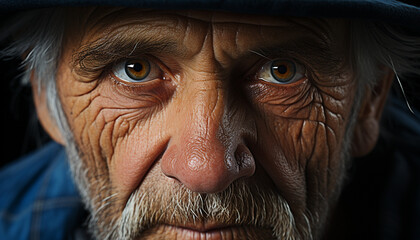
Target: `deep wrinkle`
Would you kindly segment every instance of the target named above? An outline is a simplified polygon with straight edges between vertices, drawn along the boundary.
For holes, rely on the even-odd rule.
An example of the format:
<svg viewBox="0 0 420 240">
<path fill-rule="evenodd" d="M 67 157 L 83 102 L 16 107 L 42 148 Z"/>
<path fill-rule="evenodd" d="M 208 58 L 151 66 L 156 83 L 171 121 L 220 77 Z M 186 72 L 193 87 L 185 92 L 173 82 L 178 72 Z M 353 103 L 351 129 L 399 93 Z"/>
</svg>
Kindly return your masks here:
<svg viewBox="0 0 420 240">
<path fill-rule="evenodd" d="M 122 26 L 106 26 L 105 31 L 100 31 L 99 37 L 95 37 L 96 41 L 82 44 L 82 47 L 75 52 L 74 66 L 79 65 L 80 69 L 84 70 L 83 74 L 92 71 L 99 71 L 108 64 L 124 59 L 131 59 L 146 54 L 156 55 L 163 54 L 167 56 L 186 58 L 185 51 L 178 49 L 174 42 L 168 41 L 167 37 L 163 38 L 160 30 L 154 34 L 147 30 L 148 22 L 144 21 L 133 20 L 131 23 L 126 23 Z M 330 34 L 326 31 L 322 33 L 308 35 L 306 31 L 304 36 L 296 37 L 272 46 L 259 46 L 248 51 L 253 52 L 257 52 L 270 58 L 289 56 L 299 57 L 306 65 L 320 63 L 312 68 L 327 74 L 334 70 L 337 71 L 336 66 L 340 66 L 341 58 L 337 57 L 329 50 L 331 47 L 325 39 Z M 236 22 L 214 21 L 213 17 L 208 24 L 225 25 L 229 28 L 229 25 L 237 24 Z M 287 26 L 287 30 L 291 30 L 295 27 L 308 28 L 303 24 L 290 20 L 291 26 Z M 249 23 L 243 24 L 242 22 L 241 26 L 246 27 L 252 26 L 259 27 L 258 25 Z M 240 58 L 246 58 L 251 55 L 248 53 L 241 53 Z M 205 23 L 203 19 L 194 20 Z M 154 13 L 148 11 L 147 15 Z M 107 18 L 99 18 L 105 21 Z M 174 14 L 174 16 L 179 16 L 179 14 Z M 112 15 L 108 18 L 116 17 Z M 272 29 L 279 29 L 278 25 L 277 27 Z M 128 30 L 132 34 L 127 34 Z M 236 34 L 238 38 L 238 30 Z"/>
<path fill-rule="evenodd" d="M 168 58 L 170 59 L 179 58 L 181 50 L 176 48 L 174 42 L 145 39 L 140 38 L 133 41 L 135 39 L 126 40 L 118 35 L 110 39 L 104 39 L 104 41 L 91 43 L 81 47 L 74 55 L 73 66 L 79 75 L 96 77 L 112 65 L 125 59 L 136 59 L 146 55 L 159 56 L 163 62 Z M 316 44 L 307 38 L 302 38 L 272 46 L 260 47 L 257 49 L 252 49 L 242 55 L 242 60 L 257 55 L 260 59 L 256 60 L 250 68 L 249 73 L 254 73 L 260 66 L 268 60 L 273 60 L 280 57 L 293 59 L 304 64 L 308 71 L 318 76 L 337 75 L 343 64 L 343 58 L 337 57 L 336 53 L 326 50 L 329 47 Z M 244 79 L 248 72 L 241 74 Z"/>
<path fill-rule="evenodd" d="M 335 100 L 318 96 L 323 93 L 317 88 L 318 79 L 339 80 L 336 76 L 325 78 L 330 72 L 308 74 L 306 79 L 281 86 L 268 84 L 251 77 L 269 59 L 254 52 L 263 49 L 279 55 L 269 58 L 298 58 L 306 69 L 318 70 L 314 59 L 321 59 L 318 51 L 328 47 L 332 48 L 324 62 L 328 65 L 334 62 L 334 52 L 338 57 L 342 53 L 332 46 L 322 46 L 314 35 L 292 25 L 282 24 L 279 28 L 233 23 L 213 23 L 210 32 L 208 23 L 182 18 L 175 22 L 172 15 L 164 18 L 155 17 L 160 21 L 153 29 L 152 18 L 148 18 L 144 26 L 139 26 L 140 21 L 127 20 L 106 29 L 90 29 L 99 36 L 83 32 L 81 44 L 72 45 L 76 52 L 67 52 L 75 61 L 74 67 L 84 66 L 77 71 L 71 66 L 61 65 L 65 70 L 73 72 L 74 79 L 69 78 L 64 82 L 59 80 L 59 85 L 69 98 L 63 98 L 65 110 L 86 102 L 82 112 L 68 118 L 82 152 L 87 152 L 85 161 L 87 165 L 93 166 L 90 178 L 110 187 L 110 196 L 115 196 L 113 203 L 103 214 L 119 217 L 131 195 L 147 182 L 147 176 L 152 168 L 161 168 L 163 173 L 152 179 L 157 193 L 161 184 L 170 186 L 176 183 L 181 184 L 180 176 L 172 173 L 189 172 L 187 178 L 199 177 L 200 185 L 182 183 L 193 191 L 214 193 L 224 188 L 238 176 L 256 178 L 252 170 L 253 160 L 241 166 L 231 155 L 243 156 L 246 149 L 250 158 L 255 159 L 263 175 L 270 179 L 271 185 L 261 185 L 262 189 L 272 185 L 289 205 L 299 226 L 306 225 L 304 217 L 309 203 L 316 202 L 310 209 L 320 210 L 318 196 L 311 196 L 319 190 L 326 197 L 331 190 L 323 185 L 326 176 L 318 176 L 329 170 L 318 166 L 330 166 L 317 161 L 339 161 L 337 156 L 338 148 L 326 138 L 331 130 L 339 140 L 343 134 L 339 126 L 326 126 L 322 109 L 325 103 L 317 100 Z M 135 85 L 125 86 L 100 73 L 115 61 L 146 56 L 153 56 L 167 68 L 168 77 Z M 353 92 L 344 90 L 345 84 L 336 87 L 322 88 L 327 94 L 336 97 L 336 91 L 344 94 L 343 102 Z M 149 101 L 141 97 L 151 93 L 161 94 L 170 93 L 166 101 Z M 333 114 L 342 115 L 345 124 L 347 114 L 346 109 L 335 108 Z M 93 82 L 98 83 L 83 94 L 76 90 L 83 89 Z M 154 45 L 153 37 L 162 32 L 169 33 L 156 39 L 159 44 Z M 247 172 L 240 175 L 229 175 L 240 172 L 242 168 L 248 168 Z M 312 171 L 313 179 L 306 178 L 306 171 Z M 249 140 L 244 140 L 244 135 L 259 136 Z M 169 42 L 175 49 L 164 50 Z M 165 26 L 162 19 L 168 19 L 170 27 Z M 350 77 L 340 82 L 351 82 L 351 75 L 342 75 Z M 216 184 L 211 185 L 214 179 L 224 179 Z M 124 46 L 117 52 L 113 48 L 118 45 Z M 182 29 L 173 29 L 174 22 Z M 230 137 L 220 137 L 221 132 Z M 97 71 L 103 78 L 96 78 Z M 80 55 L 79 49 L 87 50 Z M 109 175 L 109 180 L 100 176 Z M 108 173 L 98 169 L 109 169 Z M 225 166 L 227 157 L 230 165 Z M 141 46 L 142 41 L 146 43 L 146 47 Z M 145 104 L 151 107 L 140 108 Z M 322 110 L 313 110 L 314 106 Z M 105 42 L 110 39 L 115 42 Z M 174 38 L 180 33 L 181 37 Z M 97 44 L 101 40 L 104 44 Z"/>
</svg>

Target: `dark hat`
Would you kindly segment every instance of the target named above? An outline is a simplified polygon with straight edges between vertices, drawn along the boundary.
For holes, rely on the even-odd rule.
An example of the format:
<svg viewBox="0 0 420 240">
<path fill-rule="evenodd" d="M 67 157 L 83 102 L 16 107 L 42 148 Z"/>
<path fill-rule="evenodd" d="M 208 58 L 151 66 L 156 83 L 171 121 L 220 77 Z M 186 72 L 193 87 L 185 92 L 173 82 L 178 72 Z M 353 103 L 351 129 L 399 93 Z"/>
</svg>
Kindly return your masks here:
<svg viewBox="0 0 420 240">
<path fill-rule="evenodd" d="M 420 31 L 420 3 L 415 4 L 414 1 L 378 0 L 126 0 L 122 1 L 118 0 L 0 0 L 0 15 L 9 14 L 18 11 L 38 8 L 64 6 L 90 6 L 94 5 L 111 6 L 120 6 L 146 8 L 161 9 L 188 9 L 217 10 L 246 13 L 264 14 L 278 16 L 316 17 L 347 18 L 359 18 L 385 21 L 394 24 L 401 25 L 410 30 L 419 33 Z"/>
</svg>

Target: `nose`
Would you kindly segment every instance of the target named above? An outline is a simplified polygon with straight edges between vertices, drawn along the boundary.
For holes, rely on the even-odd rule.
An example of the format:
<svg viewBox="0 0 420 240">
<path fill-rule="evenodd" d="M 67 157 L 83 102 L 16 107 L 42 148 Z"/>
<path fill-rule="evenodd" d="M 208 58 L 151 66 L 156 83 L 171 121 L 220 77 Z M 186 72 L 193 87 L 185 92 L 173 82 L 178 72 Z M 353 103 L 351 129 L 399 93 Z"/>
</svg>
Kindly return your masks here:
<svg viewBox="0 0 420 240">
<path fill-rule="evenodd" d="M 216 86 L 211 86 L 208 81 L 206 90 L 202 89 L 188 95 L 193 97 L 188 99 L 188 104 L 182 104 L 183 108 L 178 109 L 176 116 L 172 122 L 177 122 L 177 129 L 172 137 L 166 150 L 161 159 L 161 166 L 163 173 L 167 176 L 175 179 L 189 189 L 195 192 L 206 193 L 214 193 L 222 191 L 228 187 L 232 182 L 240 178 L 252 176 L 255 171 L 255 162 L 252 154 L 246 144 L 244 137 L 246 134 L 246 128 L 241 120 L 244 118 L 237 115 L 241 113 L 236 109 L 234 110 L 226 105 L 226 99 L 221 88 Z"/>
</svg>

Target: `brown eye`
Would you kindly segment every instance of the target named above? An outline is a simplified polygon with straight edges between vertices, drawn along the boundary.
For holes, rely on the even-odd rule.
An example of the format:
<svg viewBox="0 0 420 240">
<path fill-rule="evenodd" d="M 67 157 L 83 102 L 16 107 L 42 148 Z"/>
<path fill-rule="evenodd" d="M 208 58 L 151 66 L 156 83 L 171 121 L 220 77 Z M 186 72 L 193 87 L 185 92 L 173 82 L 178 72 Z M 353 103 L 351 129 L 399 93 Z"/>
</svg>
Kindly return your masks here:
<svg viewBox="0 0 420 240">
<path fill-rule="evenodd" d="M 280 82 L 286 82 L 293 78 L 295 76 L 296 72 L 296 68 L 294 63 L 286 60 L 278 60 L 273 62 L 271 65 L 271 73 L 274 78 L 275 79 Z"/>
<path fill-rule="evenodd" d="M 128 76 L 134 80 L 139 81 L 144 79 L 149 75 L 150 71 L 150 63 L 146 60 L 143 59 L 139 60 L 131 60 L 126 62 L 125 67 L 125 71 L 127 75 Z"/>
<path fill-rule="evenodd" d="M 306 71 L 304 67 L 298 64 L 293 61 L 286 59 L 278 59 L 266 63 L 262 67 L 257 74 L 257 78 L 264 81 L 273 83 L 282 84 L 287 84 L 295 82 L 305 77 L 305 73 Z"/>
<path fill-rule="evenodd" d="M 120 81 L 127 83 L 141 83 L 154 80 L 162 77 L 163 71 L 158 65 L 151 61 L 145 58 L 139 58 L 141 59 L 127 60 L 116 63 L 113 67 L 112 70 L 113 75 Z"/>
</svg>

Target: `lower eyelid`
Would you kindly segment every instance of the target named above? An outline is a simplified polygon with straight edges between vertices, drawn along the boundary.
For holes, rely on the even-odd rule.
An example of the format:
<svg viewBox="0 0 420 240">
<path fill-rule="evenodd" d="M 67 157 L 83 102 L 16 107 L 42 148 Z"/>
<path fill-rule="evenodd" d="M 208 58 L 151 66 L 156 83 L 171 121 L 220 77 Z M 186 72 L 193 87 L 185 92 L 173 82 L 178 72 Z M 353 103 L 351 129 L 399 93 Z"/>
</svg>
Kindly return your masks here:
<svg viewBox="0 0 420 240">
<path fill-rule="evenodd" d="M 264 81 L 265 86 L 266 85 L 273 86 L 273 87 L 286 89 L 289 88 L 293 88 L 309 80 L 309 78 L 305 76 L 302 77 L 292 82 L 284 84 L 275 83 L 271 82 Z"/>
<path fill-rule="evenodd" d="M 115 75 L 115 74 L 111 72 L 109 75 L 110 78 L 116 83 L 121 86 L 132 88 L 138 88 L 145 85 L 149 84 L 158 80 L 163 80 L 162 78 L 158 77 L 151 78 L 147 80 L 143 81 L 135 82 L 131 82 L 123 80 Z"/>
<path fill-rule="evenodd" d="M 121 94 L 131 98 L 136 98 L 136 97 L 144 94 L 157 87 L 157 81 L 155 81 L 160 79 L 154 79 L 146 82 L 132 83 L 128 83 L 117 78 L 114 74 L 110 73 L 109 77 L 115 90 Z"/>
</svg>

